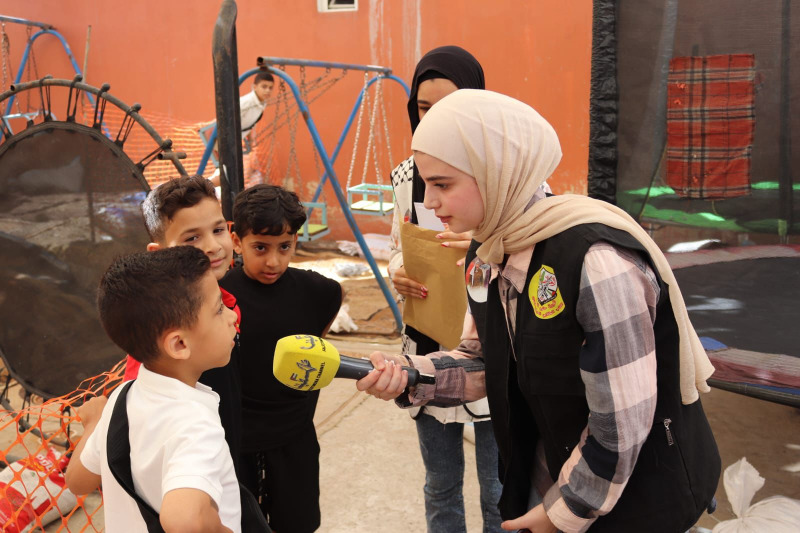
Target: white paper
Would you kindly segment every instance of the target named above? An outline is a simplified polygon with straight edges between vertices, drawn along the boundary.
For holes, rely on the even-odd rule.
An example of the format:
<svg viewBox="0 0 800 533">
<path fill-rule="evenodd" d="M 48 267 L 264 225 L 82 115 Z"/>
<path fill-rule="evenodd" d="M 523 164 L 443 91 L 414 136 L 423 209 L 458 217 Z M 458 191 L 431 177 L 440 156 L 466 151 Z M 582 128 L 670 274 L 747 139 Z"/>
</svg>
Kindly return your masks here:
<svg viewBox="0 0 800 533">
<path fill-rule="evenodd" d="M 435 215 L 433 210 L 428 209 L 424 207 L 423 203 L 419 202 L 414 202 L 414 205 L 417 217 L 418 225 L 423 228 L 438 231 L 444 231 L 445 227 L 439 218 Z"/>
</svg>

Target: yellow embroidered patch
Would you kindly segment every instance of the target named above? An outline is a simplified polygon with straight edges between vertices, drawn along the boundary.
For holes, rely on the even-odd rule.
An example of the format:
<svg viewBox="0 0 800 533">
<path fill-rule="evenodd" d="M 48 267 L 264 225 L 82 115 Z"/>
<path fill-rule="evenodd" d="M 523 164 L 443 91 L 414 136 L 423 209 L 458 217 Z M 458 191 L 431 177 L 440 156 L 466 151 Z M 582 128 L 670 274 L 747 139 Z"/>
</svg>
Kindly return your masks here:
<svg viewBox="0 0 800 533">
<path fill-rule="evenodd" d="M 565 305 L 559 290 L 556 276 L 552 268 L 542 264 L 541 269 L 533 276 L 529 285 L 528 292 L 529 298 L 536 316 L 541 319 L 549 319 L 555 317 L 565 309 Z"/>
</svg>

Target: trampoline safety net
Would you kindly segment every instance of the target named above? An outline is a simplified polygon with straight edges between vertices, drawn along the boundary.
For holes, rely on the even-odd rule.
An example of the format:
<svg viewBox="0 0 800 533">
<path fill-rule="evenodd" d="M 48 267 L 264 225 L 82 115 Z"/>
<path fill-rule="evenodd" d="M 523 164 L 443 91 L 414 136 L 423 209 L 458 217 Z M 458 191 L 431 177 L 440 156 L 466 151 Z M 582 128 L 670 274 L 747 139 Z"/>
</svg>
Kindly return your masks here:
<svg viewBox="0 0 800 533">
<path fill-rule="evenodd" d="M 594 109 L 616 109 L 616 143 L 604 152 L 594 138 L 595 158 L 607 157 L 616 149 L 615 176 L 590 176 L 590 180 L 615 179 L 616 203 L 642 222 L 787 236 L 800 233 L 800 184 L 795 183 L 800 172 L 800 159 L 796 153 L 800 130 L 800 6 L 788 0 L 709 2 L 701 0 L 644 0 L 614 3 L 617 9 L 604 20 L 595 19 L 595 43 L 603 35 L 616 37 L 615 61 L 600 62 L 594 57 L 593 85 L 611 82 L 617 90 L 594 94 Z M 612 192 L 603 199 L 613 199 Z"/>
<path fill-rule="evenodd" d="M 789 0 L 707 2 L 703 0 L 648 0 L 630 1 L 596 0 L 594 4 L 590 128 L 589 195 L 618 205 L 641 223 L 665 251 L 690 251 L 667 255 L 673 265 L 692 320 L 718 370 L 713 377 L 717 386 L 788 404 L 800 405 L 800 348 L 795 331 L 800 319 L 800 260 L 797 236 L 800 232 L 800 159 L 797 147 L 800 137 L 800 5 Z"/>
</svg>

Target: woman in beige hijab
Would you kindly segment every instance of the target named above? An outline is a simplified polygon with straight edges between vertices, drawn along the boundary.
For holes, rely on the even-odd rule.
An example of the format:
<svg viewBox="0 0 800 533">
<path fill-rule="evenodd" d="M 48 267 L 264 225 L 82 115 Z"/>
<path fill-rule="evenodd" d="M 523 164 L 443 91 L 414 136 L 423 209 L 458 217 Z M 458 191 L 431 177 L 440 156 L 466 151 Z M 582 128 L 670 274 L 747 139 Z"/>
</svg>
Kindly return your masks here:
<svg viewBox="0 0 800 533">
<path fill-rule="evenodd" d="M 465 261 L 469 306 L 461 344 L 456 350 L 403 358 L 376 353 L 370 357 L 377 370 L 358 382 L 358 388 L 383 399 L 395 398 L 399 406 L 452 405 L 487 395 L 502 462 L 503 493 L 499 505 L 504 529 L 540 531 L 642 531 L 671 533 L 686 531 L 713 502 L 720 471 L 718 450 L 698 397 L 713 370 L 692 327 L 672 272 L 660 250 L 634 220 L 613 205 L 576 195 L 547 196 L 541 186 L 558 165 L 562 154 L 555 130 L 536 111 L 520 101 L 489 91 L 459 90 L 441 100 L 422 120 L 411 140 L 417 166 L 426 185 L 425 204 L 455 232 L 474 230 L 474 240 Z M 408 390 L 404 363 L 436 377 L 436 385 L 419 385 Z"/>
</svg>

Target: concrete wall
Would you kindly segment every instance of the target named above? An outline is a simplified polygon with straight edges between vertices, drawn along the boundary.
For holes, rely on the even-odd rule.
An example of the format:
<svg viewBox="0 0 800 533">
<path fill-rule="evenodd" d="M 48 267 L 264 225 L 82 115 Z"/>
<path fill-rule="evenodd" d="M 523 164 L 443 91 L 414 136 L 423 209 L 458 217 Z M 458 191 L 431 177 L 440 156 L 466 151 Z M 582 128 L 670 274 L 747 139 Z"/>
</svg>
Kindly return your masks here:
<svg viewBox="0 0 800 533">
<path fill-rule="evenodd" d="M 240 0 L 237 28 L 240 73 L 255 66 L 256 56 L 264 55 L 390 66 L 401 79 L 408 80 L 419 57 L 433 47 L 452 43 L 470 50 L 483 64 L 488 88 L 514 96 L 532 105 L 553 124 L 561 140 L 565 157 L 551 181 L 555 192 L 586 192 L 589 90 L 591 46 L 591 2 L 587 0 L 564 2 L 504 0 L 359 0 L 358 12 L 318 13 L 316 0 Z M 145 118 L 150 113 L 166 114 L 177 120 L 197 122 L 214 118 L 211 34 L 220 3 L 215 0 L 138 0 L 134 2 L 118 0 L 38 0 L 34 1 L 0 0 L 0 14 L 51 23 L 67 39 L 79 65 L 83 66 L 87 26 L 93 26 L 86 81 L 95 85 L 111 83 L 111 93 L 128 103 L 140 102 Z M 311 106 L 312 114 L 328 150 L 332 150 L 363 82 L 362 74 L 352 72 Z M 393 159 L 398 163 L 409 151 L 410 135 L 403 91 L 394 83 L 385 90 Z M 44 36 L 35 43 L 37 73 L 72 78 L 73 72 L 56 39 Z M 297 138 L 302 183 L 296 189 L 307 200 L 318 182 L 307 133 L 301 123 Z M 11 67 L 16 71 L 26 38 L 25 27 L 6 24 L 11 44 Z M 350 232 L 337 212 L 332 191 L 326 188 L 335 238 L 347 238 Z M 389 217 L 357 217 L 363 231 L 388 232 Z M 346 180 L 352 149 L 352 133 L 335 167 L 341 183 Z M 392 165 L 385 153 L 381 153 L 381 172 L 386 176 Z M 359 182 L 365 142 L 363 138 L 356 170 Z M 278 158 L 288 150 L 285 140 L 277 146 Z M 320 74 L 319 70 L 307 69 L 308 80 Z M 273 117 L 268 108 L 264 118 Z M 288 70 L 296 79 L 298 71 Z"/>
</svg>

